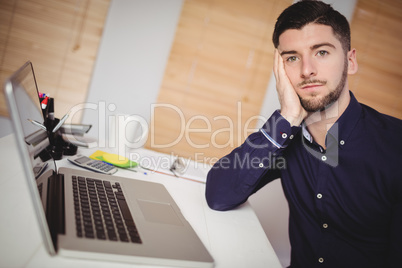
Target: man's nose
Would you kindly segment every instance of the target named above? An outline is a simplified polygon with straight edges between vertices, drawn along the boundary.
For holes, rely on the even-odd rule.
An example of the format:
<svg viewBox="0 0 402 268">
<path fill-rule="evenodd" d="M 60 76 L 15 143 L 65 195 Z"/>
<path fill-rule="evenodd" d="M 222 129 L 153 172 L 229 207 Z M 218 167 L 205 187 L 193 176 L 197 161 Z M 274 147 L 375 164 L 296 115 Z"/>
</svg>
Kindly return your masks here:
<svg viewBox="0 0 402 268">
<path fill-rule="evenodd" d="M 317 71 L 316 66 L 313 60 L 308 58 L 303 58 L 302 62 L 301 71 L 301 77 L 305 79 L 315 76 L 317 73 Z"/>
</svg>

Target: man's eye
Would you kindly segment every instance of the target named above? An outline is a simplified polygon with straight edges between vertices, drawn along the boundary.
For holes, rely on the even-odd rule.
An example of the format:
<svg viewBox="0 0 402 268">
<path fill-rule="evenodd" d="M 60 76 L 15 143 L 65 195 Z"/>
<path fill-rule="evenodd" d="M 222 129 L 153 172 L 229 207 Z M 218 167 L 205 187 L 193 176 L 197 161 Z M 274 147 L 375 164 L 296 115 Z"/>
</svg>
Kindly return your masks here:
<svg viewBox="0 0 402 268">
<path fill-rule="evenodd" d="M 288 57 L 287 60 L 289 62 L 293 62 L 297 60 L 297 57 L 295 56 L 290 56 L 292 57 Z"/>
<path fill-rule="evenodd" d="M 328 54 L 328 52 L 326 51 L 322 51 L 324 50 L 320 51 L 316 54 L 319 56 L 324 56 Z"/>
</svg>

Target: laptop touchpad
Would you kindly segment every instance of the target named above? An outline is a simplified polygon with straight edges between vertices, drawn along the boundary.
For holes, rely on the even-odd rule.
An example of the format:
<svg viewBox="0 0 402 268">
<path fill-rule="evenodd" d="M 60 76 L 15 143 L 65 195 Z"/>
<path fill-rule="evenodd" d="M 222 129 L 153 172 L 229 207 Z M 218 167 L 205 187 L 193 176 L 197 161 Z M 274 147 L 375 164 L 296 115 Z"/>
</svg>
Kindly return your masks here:
<svg viewBox="0 0 402 268">
<path fill-rule="evenodd" d="M 144 216 L 147 221 L 166 224 L 177 225 L 183 225 L 173 209 L 170 204 L 166 203 L 159 203 L 151 201 L 143 200 L 137 200 L 142 212 Z"/>
</svg>

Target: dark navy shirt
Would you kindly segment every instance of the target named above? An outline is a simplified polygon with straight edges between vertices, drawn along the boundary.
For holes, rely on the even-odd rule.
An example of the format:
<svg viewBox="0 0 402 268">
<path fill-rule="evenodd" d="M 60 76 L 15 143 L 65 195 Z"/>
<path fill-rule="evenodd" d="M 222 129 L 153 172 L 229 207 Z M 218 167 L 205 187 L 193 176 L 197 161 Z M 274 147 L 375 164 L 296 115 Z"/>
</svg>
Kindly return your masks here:
<svg viewBox="0 0 402 268">
<path fill-rule="evenodd" d="M 291 267 L 311 268 L 316 267 L 347 268 L 402 267 L 402 121 L 380 113 L 367 106 L 359 104 L 351 92 L 351 100 L 346 110 L 328 132 L 326 138 L 326 151 L 313 141 L 305 126 L 293 127 L 276 111 L 259 131 L 250 135 L 242 145 L 215 163 L 207 177 L 206 194 L 207 202 L 212 209 L 219 210 L 232 209 L 246 201 L 249 196 L 274 179 L 281 178 L 283 189 L 289 205 L 289 234 L 291 246 Z"/>
</svg>

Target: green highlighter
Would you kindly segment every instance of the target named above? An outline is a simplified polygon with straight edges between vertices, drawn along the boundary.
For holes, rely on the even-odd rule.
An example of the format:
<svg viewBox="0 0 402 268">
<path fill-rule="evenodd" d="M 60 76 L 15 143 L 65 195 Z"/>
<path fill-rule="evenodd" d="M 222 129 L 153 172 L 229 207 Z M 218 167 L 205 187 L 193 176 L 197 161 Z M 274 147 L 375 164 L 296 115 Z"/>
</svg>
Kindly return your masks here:
<svg viewBox="0 0 402 268">
<path fill-rule="evenodd" d="M 90 156 L 91 159 L 100 160 L 113 165 L 117 167 L 129 169 L 130 168 L 134 168 L 138 166 L 137 162 L 132 161 L 127 158 L 126 157 L 115 154 L 108 153 L 98 150 Z"/>
</svg>

